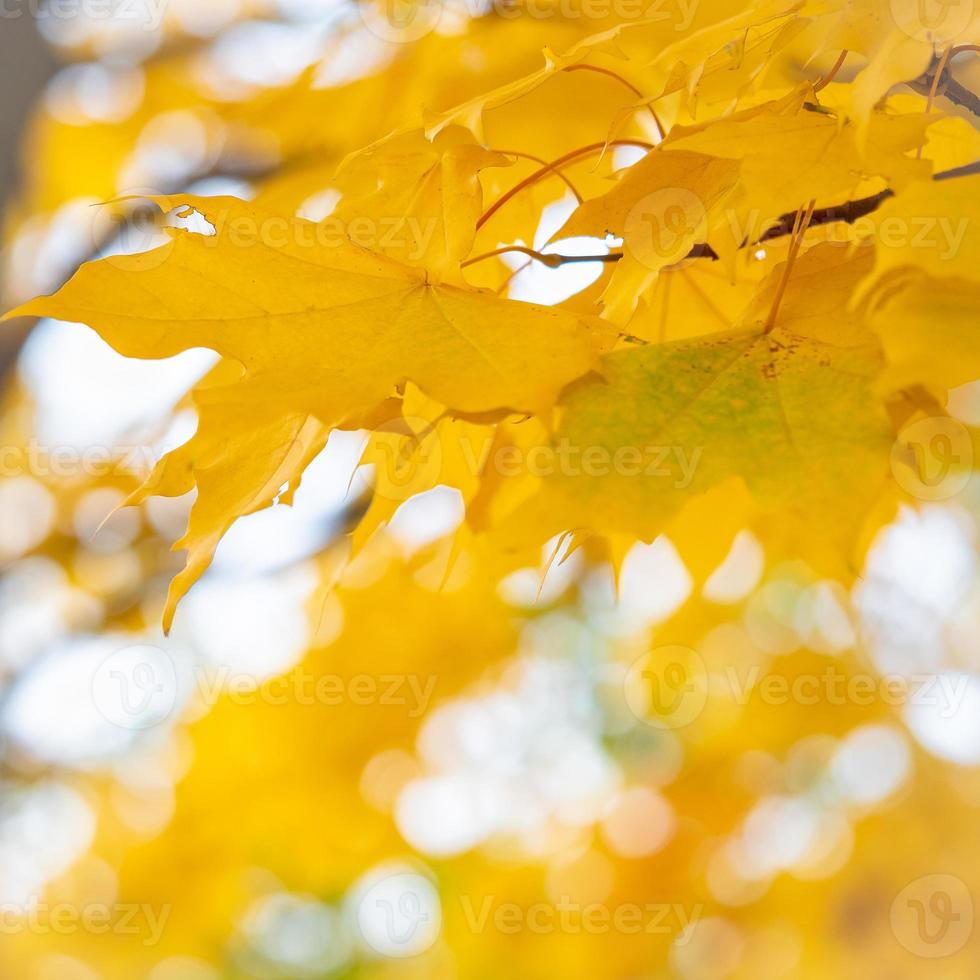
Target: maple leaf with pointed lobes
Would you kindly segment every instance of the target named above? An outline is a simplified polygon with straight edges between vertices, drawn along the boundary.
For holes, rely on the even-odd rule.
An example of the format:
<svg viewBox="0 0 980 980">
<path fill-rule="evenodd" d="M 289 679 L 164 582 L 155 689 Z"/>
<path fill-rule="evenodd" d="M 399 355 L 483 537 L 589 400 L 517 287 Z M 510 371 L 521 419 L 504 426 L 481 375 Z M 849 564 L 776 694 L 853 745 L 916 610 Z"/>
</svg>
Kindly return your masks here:
<svg viewBox="0 0 980 980">
<path fill-rule="evenodd" d="M 655 150 L 625 171 L 617 185 L 601 197 L 587 201 L 580 205 L 553 238 L 557 239 L 586 235 L 621 234 L 624 239 L 624 253 L 602 298 L 604 315 L 616 323 L 624 325 L 635 311 L 640 296 L 656 279 L 660 271 L 684 258 L 695 244 L 706 239 L 709 227 L 716 219 L 721 207 L 736 185 L 739 169 L 739 162 L 687 151 Z"/>
<path fill-rule="evenodd" d="M 232 693 L 177 739 L 194 741 L 193 765 L 177 787 L 170 828 L 143 841 L 151 814 L 107 781 L 95 851 L 49 884 L 50 897 L 88 892 L 116 869 L 120 899 L 175 909 L 157 943 L 81 930 L 56 946 L 32 929 L 6 938 L 3 961 L 13 975 L 91 971 L 107 980 L 174 974 L 329 972 L 390 980 L 396 965 L 332 928 L 330 949 L 290 958 L 263 940 L 292 916 L 335 926 L 394 855 L 416 850 L 443 914 L 439 941 L 404 966 L 433 980 L 514 972 L 524 980 L 698 973 L 705 951 L 744 978 L 778 965 L 802 977 L 922 972 L 904 929 L 820 929 L 897 907 L 910 879 L 932 869 L 895 862 L 896 841 L 924 841 L 938 801 L 953 818 L 939 845 L 974 842 L 975 815 L 963 800 L 964 766 L 908 766 L 911 740 L 952 761 L 915 714 L 872 696 L 785 705 L 749 679 L 735 699 L 714 684 L 697 718 L 650 742 L 650 713 L 620 702 L 636 666 L 679 668 L 662 644 L 689 645 L 710 679 L 761 670 L 792 688 L 834 664 L 863 683 L 880 656 L 849 649 L 847 588 L 817 578 L 827 571 L 849 581 L 866 540 L 921 483 L 969 468 L 979 452 L 903 423 L 942 417 L 945 389 L 978 377 L 976 207 L 977 97 L 969 92 L 980 4 L 910 0 L 688 0 L 642 8 L 575 1 L 459 10 L 418 43 L 374 43 L 356 17 L 335 22 L 320 58 L 284 88 L 222 83 L 197 50 L 157 49 L 140 72 L 140 105 L 127 115 L 113 74 L 113 122 L 93 120 L 89 87 L 59 76 L 31 161 L 35 192 L 19 199 L 5 281 L 30 296 L 81 197 L 112 197 L 157 161 L 197 161 L 215 174 L 163 168 L 176 187 L 203 176 L 251 176 L 257 206 L 235 202 L 193 265 L 165 270 L 149 297 L 136 288 L 152 270 L 138 261 L 105 292 L 72 299 L 111 314 L 102 328 L 131 349 L 205 344 L 230 352 L 179 406 L 197 412 L 198 433 L 163 460 L 132 500 L 198 491 L 186 536 L 187 568 L 173 580 L 164 622 L 236 517 L 292 495 L 333 428 L 361 428 L 374 486 L 309 543 L 321 547 L 314 645 L 292 674 L 270 678 L 247 707 Z M 601 742 L 533 729 L 553 769 L 555 743 L 602 763 L 601 806 L 587 806 L 584 845 L 522 825 L 515 839 L 490 813 L 434 829 L 430 811 L 470 793 L 483 752 L 432 753 L 432 735 L 504 716 L 552 674 L 510 663 L 598 631 L 604 664 L 587 681 L 612 723 Z M 701 909 L 706 869 L 718 914 L 679 922 L 677 935 L 545 936 L 508 944 L 495 929 L 473 930 L 470 898 L 504 894 L 524 909 L 560 894 L 613 906 Z M 137 630 L 148 625 L 162 563 L 149 521 L 127 552 L 95 557 L 65 539 L 63 520 L 36 556 L 64 564 L 73 589 L 98 595 L 84 610 Z M 436 486 L 453 486 L 466 511 L 456 533 L 422 545 L 380 525 Z M 760 825 L 778 839 L 787 810 L 799 810 L 802 771 L 837 789 L 805 810 L 815 832 L 767 892 L 775 863 L 757 845 Z M 670 594 L 662 550 L 635 544 L 662 532 L 695 585 L 679 614 L 649 626 L 664 605 L 644 603 L 642 625 L 630 623 L 633 583 Z M 542 255 L 543 244 L 574 206 L 565 234 L 621 233 L 623 255 Z M 546 318 L 496 296 L 563 288 L 602 259 L 602 276 Z M 121 474 L 73 485 L 36 475 L 80 526 L 93 490 L 131 491 Z M 398 678 L 401 690 L 333 699 L 318 681 Z M 594 363 L 601 293 L 607 319 L 626 325 L 630 344 Z M 576 557 L 524 613 L 536 570 L 560 565 L 552 530 Z M 879 619 L 879 570 L 896 552 L 886 539 L 869 572 L 862 620 Z M 968 493 L 947 508 L 901 518 L 958 527 L 971 507 Z M 608 564 L 626 572 L 623 602 L 612 609 L 597 590 Z M 7 445 L 23 443 L 24 397 L 4 417 Z M 970 943 L 943 961 L 956 976 L 976 975 Z M 340 197 L 328 220 L 311 226 L 285 216 L 318 211 L 335 191 Z M 253 262 L 248 230 L 262 221 L 271 253 Z M 560 794 L 539 826 L 567 825 L 568 794 Z M 858 829 L 877 792 L 884 821 L 869 835 Z M 959 848 L 964 890 L 977 891 L 970 846 Z M 651 151 L 611 181 L 629 143 Z M 513 272 L 512 249 L 539 265 L 517 280 Z M 202 239 L 178 232 L 166 261 Z M 100 55 L 108 24 L 83 47 Z M 804 880 L 836 869 L 828 890 Z M 932 122 L 954 102 L 965 117 Z M 563 443 L 581 451 L 563 472 Z M 883 759 L 884 780 L 862 778 Z M 930 179 L 956 167 L 958 183 Z M 147 581 L 133 582 L 134 552 Z M 426 705 L 440 713 L 420 729 Z"/>
<path fill-rule="evenodd" d="M 598 353 L 613 337 L 600 320 L 555 309 L 501 299 L 483 290 L 431 283 L 425 271 L 343 241 L 325 243 L 312 222 L 269 214 L 237 199 L 184 197 L 160 202 L 167 207 L 194 208 L 216 228 L 214 237 L 174 229 L 170 243 L 148 253 L 89 262 L 56 295 L 33 300 L 8 315 L 41 315 L 90 325 L 121 354 L 144 358 L 164 358 L 194 347 L 209 347 L 245 366 L 242 381 L 207 390 L 201 426 L 191 444 L 178 454 L 194 472 L 199 492 L 189 534 L 180 542 L 191 549 L 193 560 L 172 590 L 167 612 L 168 624 L 177 599 L 207 567 L 220 536 L 234 519 L 270 502 L 287 479 L 295 479 L 330 429 L 373 412 L 409 380 L 456 414 L 478 416 L 516 411 L 547 416 L 563 385 L 597 366 Z M 252 461 L 240 470 L 241 453 Z"/>
<path fill-rule="evenodd" d="M 542 493 L 511 515 L 510 540 L 537 534 L 540 539 L 569 528 L 589 528 L 652 540 L 689 501 L 733 478 L 741 480 L 764 513 L 777 520 L 793 519 L 800 529 L 799 551 L 842 572 L 851 567 L 865 518 L 886 488 L 894 433 L 874 386 L 884 363 L 880 347 L 858 313 L 842 314 L 852 289 L 871 266 L 870 248 L 851 256 L 845 247 L 825 243 L 800 256 L 772 330 L 763 324 L 785 269 L 780 264 L 762 284 L 734 330 L 691 339 L 616 351 L 603 358 L 603 380 L 577 382 L 563 400 L 563 418 L 552 443 L 556 460 L 570 459 L 542 481 Z M 825 288 L 821 296 L 813 290 L 818 281 Z"/>
<path fill-rule="evenodd" d="M 980 237 L 975 233 L 980 221 L 980 174 L 949 180 L 916 182 L 883 203 L 880 208 L 865 220 L 872 228 L 877 248 L 873 274 L 857 289 L 857 299 L 864 297 L 880 278 L 895 270 L 918 270 L 940 279 L 957 277 L 980 282 Z"/>
<path fill-rule="evenodd" d="M 426 270 L 430 281 L 465 285 L 459 265 L 471 252 L 483 203 L 478 174 L 488 167 L 510 167 L 514 160 L 478 145 L 466 130 L 454 126 L 441 131 L 431 143 L 418 129 L 350 158 L 336 179 L 343 195 L 334 212 L 327 220 L 352 229 L 358 223 L 386 229 L 376 246 L 387 255 Z"/>
<path fill-rule="evenodd" d="M 652 133 L 651 114 L 665 137 L 658 148 L 628 170 L 608 194 L 603 170 L 586 154 L 563 186 L 553 171 L 485 229 L 478 252 L 533 239 L 543 207 L 568 187 L 583 202 L 562 233 L 624 232 L 624 258 L 608 268 L 604 316 L 649 339 L 704 337 L 720 330 L 733 335 L 758 325 L 730 316 L 783 248 L 767 241 L 765 265 L 735 264 L 743 244 L 813 197 L 832 206 L 879 187 L 899 192 L 881 217 L 937 194 L 944 214 L 965 214 L 974 195 L 924 183 L 932 164 L 910 155 L 935 117 L 922 113 L 922 94 L 899 112 L 878 97 L 931 56 L 931 39 L 901 37 L 913 0 L 815 3 L 763 0 L 734 8 L 723 0 L 709 0 L 694 7 L 684 29 L 658 15 L 594 28 L 559 18 L 546 28 L 524 19 L 501 31 L 500 22 L 479 18 L 453 39 L 432 35 L 353 84 L 321 88 L 312 69 L 290 86 L 241 106 L 231 119 L 277 136 L 288 185 L 258 186 L 289 211 L 327 187 L 343 191 L 334 216 L 342 227 L 370 218 L 381 232 L 361 250 L 343 240 L 331 242 L 329 262 L 316 242 L 331 226 L 310 226 L 253 204 L 218 202 L 213 240 L 178 232 L 165 254 L 171 276 L 149 268 L 164 252 L 113 261 L 114 270 L 87 271 L 49 304 L 74 303 L 78 319 L 98 317 L 103 334 L 136 356 L 160 356 L 193 346 L 211 346 L 245 366 L 244 375 L 197 387 L 192 399 L 203 422 L 194 438 L 162 462 L 140 494 L 200 491 L 188 534 L 188 569 L 176 580 L 170 603 L 207 565 L 216 542 L 235 517 L 263 506 L 287 483 L 286 500 L 333 426 L 384 426 L 405 408 L 390 401 L 414 380 L 437 407 L 448 404 L 447 427 L 494 425 L 511 409 L 546 417 L 563 384 L 588 372 L 605 341 L 595 321 L 574 311 L 596 309 L 586 292 L 557 310 L 506 306 L 493 294 L 470 289 L 461 272 L 482 210 L 482 183 L 493 184 L 497 200 L 522 181 L 522 170 L 473 139 L 486 126 L 493 143 L 539 163 L 563 154 L 570 131 L 586 151 L 627 121 L 638 136 Z M 687 221 L 669 248 L 646 264 L 631 261 L 642 241 L 628 219 L 645 195 L 667 191 L 665 212 L 678 210 L 672 192 L 691 191 L 707 212 L 705 221 Z M 878 330 L 888 353 L 915 378 L 925 313 L 902 333 Z M 845 298 L 822 277 L 806 297 L 814 316 L 852 322 Z M 726 260 L 711 269 L 670 266 L 699 238 Z M 857 85 L 815 86 L 814 58 L 859 72 Z M 466 472 L 453 478 L 481 502 L 499 503 L 492 472 L 475 481 Z M 236 221 L 252 227 L 274 221 L 280 242 L 233 242 Z M 879 273 L 917 263 L 917 255 L 878 250 Z M 960 263 L 932 269 L 932 274 L 971 278 L 969 248 Z M 490 263 L 466 270 L 486 284 L 507 286 Z M 773 337 L 785 329 L 799 289 L 792 284 Z M 385 241 L 381 221 L 403 221 L 407 238 Z M 929 376 L 959 379 L 970 372 L 946 361 Z M 839 49 L 845 45 L 871 60 L 855 67 Z M 327 114 L 336 123 L 327 134 L 309 122 Z M 494 332 L 488 324 L 505 316 L 515 329 Z M 143 309 L 146 283 L 153 282 L 154 309 Z M 577 131 L 559 113 L 574 103 Z M 348 166 L 334 175 L 333 164 L 346 153 Z M 585 79 L 606 88 L 592 97 Z M 772 297 L 762 291 L 757 319 Z M 793 272 L 794 283 L 803 281 L 805 262 Z M 194 261 L 174 266 L 194 248 Z M 723 106 L 707 119 L 704 106 Z"/>
<path fill-rule="evenodd" d="M 835 53 L 843 49 L 863 57 L 849 88 L 849 99 L 861 142 L 865 140 L 874 108 L 894 85 L 915 79 L 925 71 L 936 50 L 956 42 L 975 40 L 980 32 L 980 12 L 973 3 L 930 4 L 919 0 L 808 0 L 799 6 L 798 17 L 813 18 L 804 36 L 809 58 L 828 50 Z"/>
<path fill-rule="evenodd" d="M 941 391 L 975 381 L 980 374 L 980 341 L 977 312 L 980 308 L 980 283 L 961 279 L 939 279 L 919 274 L 908 277 L 904 271 L 892 278 L 901 278 L 893 290 L 882 288 L 883 298 L 873 301 L 869 321 L 880 339 L 889 363 L 881 384 L 890 391 L 923 383 Z"/>
<path fill-rule="evenodd" d="M 681 149 L 740 161 L 738 185 L 727 203 L 727 220 L 712 231 L 709 241 L 717 253 L 730 257 L 747 242 L 756 241 L 781 215 L 805 205 L 812 198 L 819 204 L 837 205 L 854 197 L 868 180 L 899 190 L 930 176 L 931 164 L 908 157 L 907 153 L 923 143 L 926 129 L 936 118 L 918 112 L 902 116 L 874 113 L 870 120 L 866 145 L 860 141 L 854 123 L 807 110 L 808 86 L 783 97 L 726 117 L 690 126 L 674 127 L 664 144 L 664 149 Z"/>
<path fill-rule="evenodd" d="M 144 358 L 164 358 L 194 347 L 209 347 L 244 364 L 248 394 L 275 391 L 288 403 L 318 415 L 327 425 L 384 400 L 402 381 L 413 380 L 430 395 L 459 413 L 477 414 L 498 411 L 546 412 L 565 383 L 591 369 L 605 332 L 599 322 L 551 308 L 505 300 L 485 291 L 431 284 L 425 272 L 344 241 L 323 240 L 312 222 L 262 212 L 237 199 L 182 197 L 163 202 L 169 207 L 191 207 L 207 217 L 217 230 L 213 237 L 175 229 L 171 242 L 150 252 L 87 263 L 56 295 L 31 300 L 7 316 L 45 316 L 89 324 L 123 355 Z"/>
</svg>

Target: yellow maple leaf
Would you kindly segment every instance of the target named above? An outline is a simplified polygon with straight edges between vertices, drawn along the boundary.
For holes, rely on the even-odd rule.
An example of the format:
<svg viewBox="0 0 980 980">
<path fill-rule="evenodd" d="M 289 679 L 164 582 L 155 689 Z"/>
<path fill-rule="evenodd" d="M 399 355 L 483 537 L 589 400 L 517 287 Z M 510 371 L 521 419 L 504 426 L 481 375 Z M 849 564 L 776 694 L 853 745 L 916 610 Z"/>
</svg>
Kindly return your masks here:
<svg viewBox="0 0 980 980">
<path fill-rule="evenodd" d="M 655 280 L 660 270 L 683 259 L 695 243 L 707 237 L 709 224 L 715 219 L 722 204 L 735 185 L 739 170 L 738 162 L 685 151 L 656 150 L 626 170 L 618 184 L 602 197 L 584 202 L 557 233 L 555 238 L 589 235 L 622 234 L 624 241 L 624 253 L 602 298 L 605 305 L 604 314 L 615 323 L 624 324 L 633 313 L 640 293 Z"/>
<path fill-rule="evenodd" d="M 891 270 L 904 268 L 917 270 L 942 279 L 958 277 L 976 280 L 980 274 L 980 235 L 974 233 L 980 218 L 980 174 L 953 179 L 916 182 L 882 204 L 865 222 L 876 244 L 874 272 L 861 288 L 861 296 Z"/>
<path fill-rule="evenodd" d="M 214 237 L 176 230 L 169 244 L 150 252 L 89 263 L 54 296 L 34 300 L 9 314 L 47 316 L 89 324 L 122 354 L 146 358 L 166 357 L 188 348 L 206 346 L 245 365 L 242 381 L 209 391 L 199 433 L 177 458 L 194 470 L 199 494 L 189 536 L 183 540 L 195 557 L 171 595 L 170 607 L 206 567 L 220 535 L 233 519 L 270 501 L 285 480 L 294 478 L 322 442 L 324 430 L 377 409 L 408 379 L 451 410 L 462 415 L 514 411 L 546 415 L 563 385 L 596 366 L 598 351 L 609 334 L 598 320 L 556 309 L 505 300 L 482 290 L 432 283 L 426 271 L 358 247 L 345 238 L 331 240 L 315 223 L 270 214 L 232 198 L 204 199 L 189 197 L 165 203 L 198 210 L 215 225 Z M 202 468 L 233 481 L 196 479 Z M 256 459 L 257 440 L 269 458 Z M 239 470 L 242 452 L 254 460 Z"/>
<path fill-rule="evenodd" d="M 563 419 L 551 443 L 552 472 L 542 481 L 543 492 L 511 518 L 516 535 L 546 534 L 577 527 L 624 533 L 649 541 L 692 499 L 734 477 L 742 480 L 765 514 L 792 519 L 801 531 L 812 527 L 814 534 L 801 534 L 799 549 L 821 557 L 833 551 L 839 568 L 850 566 L 863 521 L 886 486 L 893 431 L 874 390 L 884 360 L 875 339 L 856 313 L 842 315 L 851 291 L 872 262 L 867 250 L 850 257 L 845 247 L 824 243 L 801 256 L 771 329 L 761 322 L 781 284 L 785 265 L 775 268 L 743 315 L 739 329 L 691 339 L 617 351 L 603 358 L 604 382 L 581 381 L 565 396 Z M 813 311 L 815 280 L 830 286 L 823 304 Z"/>
<path fill-rule="evenodd" d="M 720 255 L 729 256 L 744 243 L 755 241 L 785 213 L 800 208 L 813 198 L 820 205 L 838 205 L 866 191 L 865 183 L 877 177 L 877 191 L 883 183 L 894 188 L 906 187 L 914 180 L 929 177 L 930 163 L 908 158 L 905 153 L 921 144 L 932 117 L 921 114 L 894 116 L 878 113 L 872 117 L 867 147 L 859 146 L 853 123 L 805 109 L 805 90 L 731 116 L 690 127 L 675 127 L 664 147 L 684 149 L 740 161 L 739 184 L 730 201 L 726 222 L 712 233 L 710 244 Z"/>
<path fill-rule="evenodd" d="M 880 337 L 890 367 L 882 381 L 893 390 L 919 383 L 941 388 L 952 388 L 975 380 L 980 374 L 980 347 L 977 336 L 977 311 L 980 306 L 980 283 L 962 279 L 939 280 L 932 277 L 917 275 L 905 287 L 890 291 L 882 301 L 874 305 L 869 321 Z"/>
<path fill-rule="evenodd" d="M 490 151 L 476 143 L 466 130 L 455 127 L 441 131 L 430 143 L 418 129 L 351 158 L 339 176 L 338 185 L 343 195 L 335 211 L 325 221 L 347 230 L 359 227 L 382 230 L 380 237 L 375 233 L 374 246 L 388 255 L 427 270 L 432 281 L 464 285 L 459 264 L 470 254 L 483 204 L 478 172 L 486 167 L 509 167 L 513 159 Z"/>
</svg>

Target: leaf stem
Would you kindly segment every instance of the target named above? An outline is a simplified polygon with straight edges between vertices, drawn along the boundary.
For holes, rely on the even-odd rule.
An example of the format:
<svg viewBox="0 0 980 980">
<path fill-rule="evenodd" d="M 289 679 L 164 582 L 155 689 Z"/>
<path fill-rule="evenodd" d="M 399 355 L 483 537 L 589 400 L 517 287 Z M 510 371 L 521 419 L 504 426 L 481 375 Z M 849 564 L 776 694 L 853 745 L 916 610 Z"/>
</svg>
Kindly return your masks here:
<svg viewBox="0 0 980 980">
<path fill-rule="evenodd" d="M 606 149 L 610 146 L 636 146 L 653 150 L 655 145 L 645 141 L 625 139 L 594 143 L 568 152 L 525 178 L 505 193 L 481 215 L 476 224 L 477 230 L 483 226 L 496 212 L 521 191 L 553 173 L 557 173 L 559 168 L 575 160 Z"/>
<path fill-rule="evenodd" d="M 797 213 L 792 235 L 792 240 L 782 275 L 775 294 L 765 327 L 765 333 L 769 333 L 773 329 L 789 281 L 793 266 L 801 248 L 805 232 L 813 216 L 815 200 L 811 199 L 805 210 L 801 208 Z"/>
<path fill-rule="evenodd" d="M 558 268 L 564 265 L 570 264 L 592 262 L 616 262 L 622 257 L 622 253 L 605 253 L 590 255 L 565 255 L 553 253 L 544 253 L 522 245 L 511 245 L 498 248 L 471 258 L 461 263 L 461 269 L 478 262 L 507 253 L 516 252 L 524 254 L 550 268 Z"/>
<path fill-rule="evenodd" d="M 813 92 L 817 93 L 827 86 L 835 77 L 844 63 L 848 54 L 848 50 L 843 48 L 837 60 L 828 73 L 816 82 L 813 86 Z"/>
<path fill-rule="evenodd" d="M 503 150 L 496 150 L 500 153 L 506 156 L 513 156 L 533 161 L 544 167 L 548 166 L 547 161 L 540 157 L 523 151 Z M 583 204 L 584 198 L 569 178 L 560 171 L 556 171 L 556 176 L 563 181 L 575 197 L 579 204 Z"/>
<path fill-rule="evenodd" d="M 952 103 L 967 110 L 976 116 L 980 116 L 980 97 L 952 77 L 948 64 L 943 72 L 935 70 L 940 60 L 937 56 L 929 67 L 921 76 L 905 83 L 911 88 L 920 94 L 928 95 L 937 77 L 941 80 L 936 91 Z M 963 49 L 974 46 L 963 45 Z"/>
<path fill-rule="evenodd" d="M 620 74 L 608 68 L 587 64 L 579 64 L 566 67 L 564 71 L 570 72 L 580 70 L 591 71 L 609 76 L 619 81 L 634 94 L 643 101 L 652 116 L 659 133 L 661 140 L 665 139 L 667 134 L 664 126 L 653 107 L 643 92 Z"/>
<path fill-rule="evenodd" d="M 887 189 L 876 194 L 839 205 L 818 209 L 813 209 L 807 227 L 812 227 L 839 222 L 850 223 L 873 212 L 886 200 L 894 196 L 894 192 Z M 623 252 L 611 252 L 598 255 L 570 256 L 553 253 L 542 253 L 524 246 L 515 245 L 502 247 L 467 260 L 463 266 L 510 251 L 518 251 L 553 268 L 568 264 L 594 261 L 611 263 L 619 261 L 623 256 Z M 767 241 L 795 234 L 800 211 L 794 211 L 781 216 L 777 223 L 752 242 L 746 240 L 740 247 L 749 247 L 762 244 Z M 932 179 L 937 182 L 980 174 L 980 161 L 934 174 Z M 699 258 L 718 259 L 717 255 L 708 243 L 695 244 L 682 261 Z"/>
</svg>

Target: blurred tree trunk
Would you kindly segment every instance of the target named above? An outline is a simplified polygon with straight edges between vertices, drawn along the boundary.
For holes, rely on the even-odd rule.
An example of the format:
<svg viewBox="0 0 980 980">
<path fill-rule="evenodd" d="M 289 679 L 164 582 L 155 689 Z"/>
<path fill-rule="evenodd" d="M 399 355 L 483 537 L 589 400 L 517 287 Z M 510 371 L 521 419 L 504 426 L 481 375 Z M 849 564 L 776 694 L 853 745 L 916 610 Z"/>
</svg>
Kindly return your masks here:
<svg viewBox="0 0 980 980">
<path fill-rule="evenodd" d="M 37 98 L 44 84 L 58 66 L 39 34 L 36 23 L 27 13 L 25 5 L 17 8 L 23 15 L 18 17 L 9 16 L 0 19 L 0 150 L 0 207 L 13 196 L 21 170 L 20 147 L 22 131 L 32 105 Z M 0 330 L 0 380 L 5 375 L 23 341 L 27 326 L 23 320 Z"/>
<path fill-rule="evenodd" d="M 25 13 L 21 17 L 4 17 L 0 22 L 0 90 L 3 94 L 0 103 L 0 195 L 5 200 L 14 188 L 19 170 L 19 142 L 26 118 L 43 85 L 57 67 L 52 55 L 39 34 L 35 21 Z"/>
</svg>

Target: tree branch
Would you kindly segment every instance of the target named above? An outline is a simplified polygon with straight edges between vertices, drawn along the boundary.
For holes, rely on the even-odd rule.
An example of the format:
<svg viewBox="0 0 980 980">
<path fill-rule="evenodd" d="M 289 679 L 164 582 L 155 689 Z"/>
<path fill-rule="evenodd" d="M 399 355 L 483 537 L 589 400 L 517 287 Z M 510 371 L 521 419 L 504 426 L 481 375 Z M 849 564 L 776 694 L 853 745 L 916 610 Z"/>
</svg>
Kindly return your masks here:
<svg viewBox="0 0 980 980">
<path fill-rule="evenodd" d="M 231 161 L 216 165 L 171 188 L 164 188 L 160 193 L 165 196 L 176 196 L 187 192 L 187 188 L 200 180 L 225 177 L 235 179 L 259 180 L 274 173 L 281 173 L 293 167 L 302 165 L 305 160 L 314 158 L 311 153 L 288 158 L 273 168 L 252 166 L 246 162 L 237 164 Z M 0 394 L 30 332 L 38 321 L 32 317 L 23 317 L 6 324 L 0 332 Z M 73 271 L 83 264 L 97 258 L 102 249 L 125 233 L 128 222 L 120 228 L 112 227 L 113 234 L 95 242 L 90 250 L 72 262 Z M 71 273 L 67 273 L 64 278 L 70 278 Z"/>
<path fill-rule="evenodd" d="M 876 194 L 842 204 L 814 210 L 807 227 L 841 222 L 851 223 L 873 212 L 886 200 L 894 196 L 894 192 L 888 188 Z M 617 252 L 589 255 L 565 255 L 553 253 L 542 253 L 523 246 L 506 246 L 468 260 L 463 266 L 510 251 L 521 252 L 551 268 L 556 268 L 568 264 L 587 262 L 615 263 L 623 257 L 623 253 Z M 754 241 L 744 241 L 740 247 L 748 247 L 791 234 L 798 216 L 798 211 L 792 211 L 781 216 L 775 224 Z M 980 161 L 935 174 L 932 180 L 941 181 L 980 174 Z M 719 259 L 717 254 L 707 242 L 694 245 L 681 261 L 699 258 Z"/>
<path fill-rule="evenodd" d="M 951 66 L 947 65 L 939 75 L 936 94 L 943 96 L 955 105 L 965 109 L 975 115 L 980 117 L 980 97 L 955 79 L 952 74 Z M 938 56 L 934 56 L 931 64 L 921 76 L 906 83 L 911 88 L 919 94 L 928 96 L 935 83 L 942 58 Z"/>
</svg>

